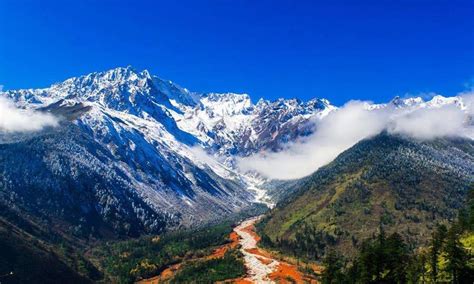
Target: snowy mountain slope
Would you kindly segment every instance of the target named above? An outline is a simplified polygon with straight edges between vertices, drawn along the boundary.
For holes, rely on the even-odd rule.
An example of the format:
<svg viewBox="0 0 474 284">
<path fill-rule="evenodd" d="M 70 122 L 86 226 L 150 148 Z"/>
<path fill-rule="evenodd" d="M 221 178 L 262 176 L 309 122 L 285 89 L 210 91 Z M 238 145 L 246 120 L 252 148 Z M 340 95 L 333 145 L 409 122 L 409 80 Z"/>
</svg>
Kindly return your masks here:
<svg viewBox="0 0 474 284">
<path fill-rule="evenodd" d="M 255 199 L 252 193 L 246 190 L 247 184 L 242 177 L 220 165 L 218 169 L 214 165 L 214 170 L 204 162 L 200 163 L 193 147 L 197 140 L 191 135 L 180 130 L 168 114 L 164 105 L 169 104 L 161 94 L 147 85 L 150 81 L 145 76 L 141 78 L 134 73 L 125 80 L 119 75 L 106 73 L 98 78 L 87 76 L 82 80 L 72 79 L 65 82 L 74 82 L 73 86 L 65 83 L 53 86 L 50 90 L 9 92 L 10 97 L 14 98 L 20 107 L 32 107 L 52 111 L 65 105 L 74 106 L 81 102 L 87 110 L 73 124 L 64 121 L 62 129 L 73 128 L 87 136 L 98 145 L 87 147 L 90 151 L 76 153 L 82 158 L 87 154 L 94 158 L 96 149 L 102 148 L 107 152 L 109 160 L 104 168 L 91 167 L 83 171 L 106 177 L 110 174 L 117 174 L 127 181 L 125 186 L 119 187 L 118 191 L 132 192 L 147 204 L 155 213 L 169 216 L 173 224 L 190 225 L 202 223 L 240 210 L 250 206 Z M 119 82 L 102 81 L 102 77 L 109 78 L 119 78 Z M 51 139 L 63 144 L 61 135 L 54 135 Z M 81 144 L 72 137 L 65 144 Z M 50 152 L 60 155 L 63 149 L 55 149 Z M 9 141 L 8 145 L 17 145 L 19 141 Z M 102 198 L 109 198 L 110 193 L 106 193 Z M 70 165 L 66 163 L 65 170 L 70 169 Z M 65 148 L 65 156 L 71 155 Z M 45 133 L 33 135 L 42 137 Z M 46 150 L 43 155 L 51 155 Z M 114 70 L 127 72 L 130 70 Z"/>
<path fill-rule="evenodd" d="M 137 231 L 159 230 L 165 224 L 189 226 L 202 223 L 240 211 L 265 198 L 265 192 L 259 189 L 261 179 L 239 173 L 234 167 L 234 157 L 245 156 L 262 151 L 278 151 L 286 143 L 312 133 L 320 120 L 337 109 L 324 99 L 315 99 L 305 102 L 295 99 L 270 101 L 260 100 L 254 105 L 247 94 L 223 93 L 196 93 L 152 75 L 147 71 L 137 72 L 129 66 L 69 79 L 48 88 L 7 91 L 0 94 L 11 99 L 17 107 L 34 109 L 53 113 L 62 119 L 60 128 L 36 133 L 23 134 L 19 139 L 16 134 L 1 134 L 0 139 L 5 151 L 23 144 L 23 151 L 34 151 L 25 144 L 38 142 L 38 159 L 44 161 L 43 170 L 47 172 L 49 182 L 45 184 L 33 179 L 30 185 L 42 187 L 43 192 L 64 175 L 57 175 L 63 170 L 74 177 L 73 183 L 80 182 L 80 176 L 94 176 L 95 180 L 104 177 L 104 187 L 110 188 L 111 192 L 93 191 L 88 194 L 97 196 L 88 206 L 97 201 L 97 217 L 107 223 L 107 215 L 98 201 L 107 199 L 115 194 L 128 194 L 134 197 L 118 199 L 116 206 L 132 209 L 117 213 L 118 218 L 136 218 L 141 227 Z M 388 104 L 371 105 L 367 108 L 382 108 L 390 106 L 431 107 L 447 103 L 459 104 L 460 99 L 436 97 L 427 103 L 420 99 L 395 100 Z M 71 162 L 71 155 L 78 155 L 77 159 L 96 161 L 102 166 L 90 166 L 85 161 L 79 171 Z M 112 186 L 106 181 L 114 177 L 120 177 L 122 184 Z M 153 218 L 161 220 L 159 225 L 152 229 Z M 23 191 L 19 198 L 27 198 L 27 192 Z M 146 209 L 135 209 L 137 203 Z M 73 208 L 83 208 L 80 202 Z M 53 155 L 58 156 L 52 160 L 48 159 Z M 2 160 L 6 169 L 9 164 Z M 92 189 L 85 185 L 80 188 Z M 11 176 L 19 174 L 12 171 Z"/>
<path fill-rule="evenodd" d="M 151 76 L 148 71 L 136 72 L 130 66 L 92 74 L 67 80 L 44 89 L 8 91 L 4 94 L 13 99 L 18 107 L 38 108 L 62 100 L 78 101 L 94 105 L 106 110 L 112 110 L 138 117 L 157 121 L 182 142 L 188 145 L 199 143 L 222 154 L 239 154 L 255 152 L 277 141 L 284 142 L 304 133 L 310 128 L 292 129 L 288 126 L 304 125 L 314 116 L 322 117 L 334 108 L 327 100 L 314 99 L 308 102 L 302 102 L 298 100 L 279 100 L 272 102 L 261 100 L 256 104 L 252 103 L 248 95 L 231 93 L 219 94 L 200 94 L 191 92 L 169 81 L 162 80 L 155 76 Z"/>
<path fill-rule="evenodd" d="M 281 144 L 291 141 L 299 136 L 309 134 L 314 126 L 313 118 L 321 118 L 335 108 L 326 100 L 313 100 L 305 103 L 298 100 L 279 100 L 272 102 L 261 100 L 254 105 L 247 94 L 218 94 L 213 93 L 200 95 L 200 103 L 196 106 L 180 106 L 181 113 L 173 110 L 169 110 L 180 128 L 194 135 L 212 151 L 221 156 L 248 155 L 264 149 L 278 150 Z"/>
<path fill-rule="evenodd" d="M 41 171 L 46 178 L 20 182 L 20 172 L 11 167 L 13 160 L 1 160 L 6 173 L 2 177 L 5 184 L 14 181 L 17 186 L 1 188 L 4 194 L 14 193 L 8 200 L 12 203 L 18 203 L 34 211 L 32 204 L 56 200 L 58 207 L 44 213 L 52 217 L 59 212 L 76 212 L 68 218 L 73 227 L 80 226 L 73 221 L 80 219 L 81 214 L 88 215 L 94 207 L 94 221 L 86 222 L 88 230 L 97 231 L 97 220 L 118 232 L 129 234 L 160 230 L 167 225 L 179 225 L 190 226 L 207 222 L 249 207 L 264 194 L 254 186 L 259 182 L 238 173 L 221 162 L 242 149 L 250 152 L 256 150 L 255 145 L 245 146 L 241 135 L 242 131 L 253 131 L 260 115 L 269 121 L 268 114 L 260 107 L 253 106 L 248 96 L 233 94 L 200 94 L 192 93 L 172 83 L 150 75 L 147 71 L 139 72 L 127 67 L 69 79 L 45 89 L 8 91 L 1 94 L 14 101 L 17 107 L 50 112 L 61 118 L 61 126 L 56 129 L 49 129 L 38 133 L 18 134 L 4 133 L 1 138 L 5 156 L 12 157 L 9 153 L 21 146 L 23 154 L 34 151 L 39 153 L 38 162 L 31 167 L 41 166 Z M 77 188 L 65 188 L 65 200 L 48 189 L 55 187 L 60 188 L 72 183 L 90 197 L 87 204 L 80 198 L 73 198 L 73 203 L 67 206 L 70 195 L 77 194 Z M 113 214 L 120 222 L 108 217 L 110 207 L 130 208 Z M 279 101 L 280 116 L 291 107 Z M 309 114 L 295 108 L 302 107 L 301 103 L 291 108 L 294 113 Z M 119 228 L 118 223 L 136 224 L 128 229 Z M 216 159 L 204 151 L 223 155 L 223 159 Z M 114 198 L 118 195 L 129 194 L 134 198 Z M 21 171 L 36 171 L 25 164 Z M 290 121 L 290 117 L 276 117 L 281 120 Z M 110 204 L 100 202 L 111 199 L 115 201 Z M 150 225 L 158 219 L 160 225 Z M 79 161 L 82 166 L 78 167 L 74 161 Z M 94 180 L 96 185 L 89 184 L 89 180 Z M 108 190 L 99 190 L 100 185 Z M 23 190 L 28 187 L 32 192 Z M 30 144 L 38 148 L 30 148 Z"/>
</svg>

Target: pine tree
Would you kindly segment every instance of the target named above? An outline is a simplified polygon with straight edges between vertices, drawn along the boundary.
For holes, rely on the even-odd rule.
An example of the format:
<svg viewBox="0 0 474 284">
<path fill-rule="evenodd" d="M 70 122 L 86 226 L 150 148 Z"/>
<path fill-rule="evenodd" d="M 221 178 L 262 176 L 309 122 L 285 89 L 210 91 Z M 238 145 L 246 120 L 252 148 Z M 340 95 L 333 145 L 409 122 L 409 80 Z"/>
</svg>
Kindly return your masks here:
<svg viewBox="0 0 474 284">
<path fill-rule="evenodd" d="M 343 264 L 341 256 L 336 253 L 335 251 L 331 250 L 326 254 L 326 256 L 323 261 L 323 265 L 325 268 L 323 272 L 322 273 L 322 283 L 325 284 L 339 283 L 343 282 L 343 274 L 342 272 Z"/>
<path fill-rule="evenodd" d="M 457 225 L 453 225 L 447 234 L 446 241 L 445 249 L 447 261 L 447 269 L 451 274 L 453 283 L 456 284 L 460 283 L 459 279 L 460 274 L 465 268 L 467 260 L 467 254 L 460 241 L 460 231 Z"/>
<path fill-rule="evenodd" d="M 432 235 L 430 258 L 431 274 L 433 282 L 436 282 L 438 277 L 439 272 L 438 271 L 438 259 L 441 252 L 444 240 L 446 236 L 447 230 L 446 226 L 444 225 L 439 225 L 436 230 Z"/>
<path fill-rule="evenodd" d="M 407 283 L 413 283 L 411 284 L 420 283 L 427 283 L 426 280 L 427 280 L 426 275 L 426 265 L 428 260 L 428 256 L 427 253 L 422 250 L 419 250 L 418 252 L 412 255 L 411 256 L 407 265 L 406 275 L 407 279 Z"/>
<path fill-rule="evenodd" d="M 382 252 L 384 256 L 384 274 L 383 281 L 390 283 L 406 283 L 406 274 L 407 266 L 409 258 L 409 252 L 407 246 L 400 235 L 398 233 L 394 233 L 388 237 L 385 242 L 385 246 L 381 248 Z"/>
<path fill-rule="evenodd" d="M 380 281 L 382 277 L 382 273 L 384 272 L 385 258 L 384 250 L 386 241 L 386 237 L 382 222 L 382 220 L 380 220 L 379 225 L 379 234 L 377 237 L 378 242 L 375 246 L 376 264 L 376 273 L 375 277 L 377 283 L 378 282 Z"/>
</svg>

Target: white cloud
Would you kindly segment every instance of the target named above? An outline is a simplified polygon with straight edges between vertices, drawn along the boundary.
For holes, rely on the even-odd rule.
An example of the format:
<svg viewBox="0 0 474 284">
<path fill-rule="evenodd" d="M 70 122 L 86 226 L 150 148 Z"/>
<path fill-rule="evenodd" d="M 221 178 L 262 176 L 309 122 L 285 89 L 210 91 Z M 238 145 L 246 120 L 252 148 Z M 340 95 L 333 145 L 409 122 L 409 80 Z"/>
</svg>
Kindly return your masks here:
<svg viewBox="0 0 474 284">
<path fill-rule="evenodd" d="M 408 111 L 400 114 L 396 114 L 387 127 L 389 132 L 394 133 L 407 135 L 419 139 L 431 139 L 439 137 L 454 136 L 464 136 L 467 129 L 465 124 L 466 114 L 454 105 L 447 105 L 442 107 L 433 109 L 421 109 L 413 111 Z"/>
<path fill-rule="evenodd" d="M 25 110 L 16 108 L 10 101 L 5 98 L 0 97 L 0 132 L 23 132 L 38 131 L 48 126 L 58 126 L 58 121 L 55 117 L 50 114 L 37 112 L 30 110 Z"/>
<path fill-rule="evenodd" d="M 464 92 L 458 95 L 461 97 L 469 115 L 474 116 L 474 88 L 473 88 L 469 91 Z"/>
<path fill-rule="evenodd" d="M 452 105 L 448 105 L 430 109 L 420 109 L 410 108 L 402 110 L 390 107 L 370 111 L 366 109 L 367 102 L 351 101 L 338 110 L 331 113 L 319 123 L 314 134 L 290 145 L 282 151 L 266 153 L 238 159 L 238 165 L 241 170 L 248 171 L 256 171 L 269 178 L 276 179 L 294 179 L 303 177 L 312 173 L 320 167 L 330 162 L 340 154 L 361 140 L 378 134 L 384 130 L 394 134 L 407 135 L 417 139 L 430 139 L 448 136 L 468 136 L 473 137 L 473 127 L 466 125 L 466 112 L 472 112 L 472 109 L 465 112 Z M 467 102 L 474 102 L 472 94 L 467 94 L 462 98 Z"/>
<path fill-rule="evenodd" d="M 217 158 L 207 153 L 202 147 L 198 146 L 194 146 L 189 149 L 194 156 L 193 161 L 198 164 L 200 163 L 202 164 L 206 164 L 211 167 L 217 167 L 221 165 L 221 162 L 218 161 Z"/>
</svg>

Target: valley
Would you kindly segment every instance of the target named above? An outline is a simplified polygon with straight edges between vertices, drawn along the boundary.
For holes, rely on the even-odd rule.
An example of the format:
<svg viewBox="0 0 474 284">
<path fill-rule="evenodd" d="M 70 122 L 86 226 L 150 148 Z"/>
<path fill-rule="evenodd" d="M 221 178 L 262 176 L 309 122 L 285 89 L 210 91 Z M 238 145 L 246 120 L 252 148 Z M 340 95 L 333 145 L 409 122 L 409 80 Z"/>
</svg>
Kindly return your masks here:
<svg viewBox="0 0 474 284">
<path fill-rule="evenodd" d="M 251 217 L 243 221 L 235 227 L 228 237 L 230 242 L 217 248 L 209 255 L 196 259 L 186 260 L 196 262 L 224 258 L 225 254 L 238 248 L 243 258 L 246 270 L 245 275 L 239 278 L 231 279 L 223 279 L 218 282 L 243 284 L 248 283 L 318 283 L 315 276 L 321 272 L 321 267 L 315 264 L 310 265 L 302 263 L 292 264 L 287 261 L 277 257 L 267 250 L 258 247 L 258 243 L 260 239 L 256 232 L 255 225 L 263 216 Z M 184 264 L 177 263 L 162 271 L 160 275 L 138 281 L 137 284 L 150 284 L 163 283 L 169 281 L 173 282 L 173 277 L 179 273 Z M 300 270 L 304 266 L 311 267 L 313 270 L 312 274 L 305 273 Z"/>
<path fill-rule="evenodd" d="M 473 123 L 469 101 L 464 96 L 402 99 L 398 97 L 385 104 L 357 103 L 355 114 L 365 117 L 389 119 L 375 131 L 362 131 L 367 134 L 348 139 L 346 133 L 351 127 L 333 127 L 331 121 L 348 120 L 344 115 L 355 106 L 336 107 L 323 97 L 304 101 L 293 99 L 260 100 L 254 103 L 247 94 L 193 92 L 149 73 L 126 67 L 71 78 L 43 89 L 8 90 L 0 94 L 16 111 L 53 117 L 57 123 L 32 132 L 0 132 L 0 247 L 4 251 L 0 259 L 0 272 L 14 271 L 12 283 L 40 279 L 43 283 L 65 278 L 78 283 L 190 283 L 196 278 L 205 283 L 223 282 L 252 283 L 310 283 L 365 272 L 359 277 L 409 277 L 404 274 L 391 275 L 393 271 L 412 267 L 408 261 L 426 257 L 433 246 L 431 237 L 439 226 L 450 226 L 450 239 L 441 231 L 444 243 L 438 248 L 445 251 L 432 264 L 448 257 L 448 239 L 462 254 L 472 247 L 470 226 L 465 221 L 456 229 L 461 210 L 469 201 L 469 193 L 474 183 L 474 143 L 471 136 Z M 431 115 L 440 111 L 455 112 L 467 135 L 459 136 L 442 135 L 429 139 L 422 139 L 392 130 L 400 127 L 398 118 L 407 114 Z M 323 164 L 313 164 L 312 147 L 320 147 L 330 153 Z M 369 254 L 388 259 L 383 271 L 372 271 Z M 343 146 L 333 147 L 333 131 L 344 141 Z M 45 256 L 53 266 L 44 274 L 41 260 Z M 397 265 L 389 256 L 395 253 L 408 260 Z M 455 268 L 464 273 L 471 273 L 471 261 L 469 265 Z M 416 268 L 414 273 L 431 271 L 430 265 Z M 298 174 L 298 168 L 306 165 L 307 175 Z M 453 274 L 444 267 L 440 267 L 447 279 Z M 296 170 L 289 175 L 281 169 Z"/>
<path fill-rule="evenodd" d="M 474 0 L 425 0 L 247 1 L 212 0 L 190 1 L 143 0 L 81 1 L 49 0 L 0 0 L 0 284 L 441 284 L 474 284 Z"/>
<path fill-rule="evenodd" d="M 258 247 L 258 243 L 261 239 L 256 232 L 255 225 L 263 216 L 258 216 L 247 219 L 233 229 L 240 237 L 240 249 L 244 257 L 245 263 L 247 270 L 247 276 L 237 283 L 295 283 L 317 283 L 315 275 L 321 271 L 321 268 L 315 265 L 311 266 L 313 270 L 313 275 L 303 273 L 300 268 L 308 265 L 303 263 L 291 264 L 278 258 L 270 252 Z"/>
</svg>

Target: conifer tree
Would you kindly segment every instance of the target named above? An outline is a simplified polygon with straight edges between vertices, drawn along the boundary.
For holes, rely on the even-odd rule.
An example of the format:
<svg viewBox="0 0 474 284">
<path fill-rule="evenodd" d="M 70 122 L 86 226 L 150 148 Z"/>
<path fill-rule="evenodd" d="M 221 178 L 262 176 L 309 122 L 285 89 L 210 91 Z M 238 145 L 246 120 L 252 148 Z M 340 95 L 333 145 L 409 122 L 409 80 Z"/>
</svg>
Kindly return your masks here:
<svg viewBox="0 0 474 284">
<path fill-rule="evenodd" d="M 342 271 L 343 265 L 342 261 L 341 256 L 331 249 L 326 255 L 323 261 L 323 265 L 325 268 L 323 272 L 322 273 L 322 283 L 324 284 L 328 284 L 339 283 L 343 282 L 343 275 Z"/>
<path fill-rule="evenodd" d="M 457 225 L 453 225 L 447 234 L 445 248 L 446 255 L 447 261 L 447 269 L 452 277 L 452 283 L 456 284 L 460 283 L 460 274 L 465 268 L 467 261 L 467 254 L 460 241 L 460 231 Z"/>
<path fill-rule="evenodd" d="M 446 236 L 447 230 L 446 226 L 444 225 L 439 225 L 436 230 L 432 235 L 430 257 L 431 275 L 433 282 L 437 283 L 436 282 L 438 278 L 439 271 L 438 270 L 438 259 L 441 252 L 444 240 Z"/>
</svg>

